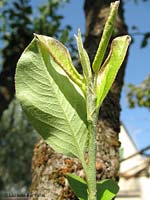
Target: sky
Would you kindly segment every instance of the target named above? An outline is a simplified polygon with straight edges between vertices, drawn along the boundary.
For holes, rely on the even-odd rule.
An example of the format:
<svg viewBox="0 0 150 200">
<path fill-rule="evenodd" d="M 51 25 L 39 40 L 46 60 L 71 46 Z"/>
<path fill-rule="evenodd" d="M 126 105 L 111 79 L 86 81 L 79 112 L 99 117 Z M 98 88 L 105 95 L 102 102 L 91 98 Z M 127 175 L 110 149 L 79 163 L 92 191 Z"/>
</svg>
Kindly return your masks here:
<svg viewBox="0 0 150 200">
<path fill-rule="evenodd" d="M 150 40 L 147 47 L 140 49 L 140 45 L 142 37 L 140 36 L 134 36 L 134 42 L 130 48 L 130 52 L 126 69 L 125 80 L 125 85 L 122 92 L 121 103 L 122 109 L 121 116 L 121 120 L 136 144 L 138 149 L 141 149 L 150 144 L 150 111 L 144 108 L 129 109 L 127 104 L 126 97 L 126 90 L 127 84 L 131 83 L 136 84 L 140 84 L 150 73 L 150 58 L 149 60 L 150 52 Z M 136 3 L 132 0 L 125 0 L 125 20 L 128 26 L 129 34 L 135 32 L 131 28 L 134 24 L 140 29 L 137 31 L 146 32 L 150 31 L 150 2 L 145 3 L 140 0 Z M 84 0 L 70 0 L 70 3 L 64 6 L 59 9 L 59 13 L 65 16 L 64 20 L 62 25 L 70 24 L 73 28 L 72 32 L 70 33 L 72 36 L 77 33 L 78 28 L 80 28 L 82 33 L 84 33 L 85 27 L 85 19 L 83 10 L 83 6 Z M 37 0 L 32 0 L 32 4 L 39 4 L 45 1 Z"/>
<path fill-rule="evenodd" d="M 132 137 L 136 143 L 137 147 L 140 149 L 150 144 L 150 111 L 147 110 L 149 109 L 141 108 L 129 109 L 127 105 L 126 96 L 126 91 L 125 87 L 124 87 L 121 100 L 122 108 L 121 118 L 127 129 Z M 150 73 L 150 61 L 149 57 L 150 53 L 150 40 L 148 46 L 145 48 L 140 48 L 141 41 L 142 37 L 141 36 L 137 36 L 135 37 L 134 38 L 134 43 L 131 45 L 130 50 L 128 62 L 126 70 L 125 78 L 125 82 L 126 86 L 129 83 L 140 84 Z M 129 33 L 133 33 L 133 30 L 131 30 L 131 26 L 135 25 L 139 27 L 139 31 L 143 32 L 147 32 L 150 31 L 150 21 L 148 20 L 150 17 L 150 2 L 145 3 L 139 2 L 141 3 L 136 4 L 132 1 L 131 1 L 127 3 L 126 2 L 125 11 L 125 18 L 126 22 L 128 25 L 129 29 Z"/>
</svg>

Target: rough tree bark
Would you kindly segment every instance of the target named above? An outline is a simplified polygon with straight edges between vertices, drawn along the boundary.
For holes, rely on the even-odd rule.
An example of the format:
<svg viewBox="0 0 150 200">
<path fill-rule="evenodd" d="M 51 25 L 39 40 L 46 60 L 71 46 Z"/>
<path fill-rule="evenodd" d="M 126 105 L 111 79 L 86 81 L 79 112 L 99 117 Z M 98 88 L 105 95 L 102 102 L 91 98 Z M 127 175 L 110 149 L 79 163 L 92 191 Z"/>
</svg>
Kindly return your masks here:
<svg viewBox="0 0 150 200">
<path fill-rule="evenodd" d="M 122 66 L 116 79 L 100 110 L 99 119 L 97 126 L 97 160 L 96 164 L 97 172 L 97 179 L 112 178 L 118 181 L 119 157 L 119 149 L 120 143 L 118 139 L 118 135 L 120 130 L 120 122 L 119 118 L 120 114 L 120 96 L 123 80 L 126 60 Z M 32 162 L 32 176 L 33 174 L 31 189 L 30 187 L 31 192 L 41 195 L 44 194 L 46 199 L 52 200 L 59 199 L 77 199 L 73 194 L 69 188 L 66 180 L 64 176 L 68 172 L 75 172 L 80 176 L 84 177 L 81 164 L 77 159 L 68 158 L 60 154 L 55 153 L 52 149 L 47 146 L 43 140 L 40 140 L 35 146 L 33 159 Z M 97 49 L 104 25 L 108 16 L 111 0 L 104 1 L 96 0 L 86 0 L 84 7 L 86 19 L 86 31 L 85 46 L 90 56 L 91 61 L 93 60 L 95 53 Z M 123 8 L 121 3 L 120 7 L 120 11 L 116 21 L 115 30 L 116 35 L 123 35 L 127 33 L 127 29 L 124 23 L 123 14 Z"/>
</svg>

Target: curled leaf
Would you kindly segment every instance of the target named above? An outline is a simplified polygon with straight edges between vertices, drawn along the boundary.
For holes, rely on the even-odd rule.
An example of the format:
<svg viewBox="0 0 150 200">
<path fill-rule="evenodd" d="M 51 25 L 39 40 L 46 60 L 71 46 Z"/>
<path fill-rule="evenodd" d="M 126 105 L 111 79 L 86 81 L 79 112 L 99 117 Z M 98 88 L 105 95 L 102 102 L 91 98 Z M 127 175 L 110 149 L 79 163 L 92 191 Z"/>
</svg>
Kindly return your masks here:
<svg viewBox="0 0 150 200">
<path fill-rule="evenodd" d="M 118 9 L 119 5 L 119 1 L 114 1 L 116 2 L 111 3 L 110 12 L 109 16 L 105 25 L 101 40 L 100 41 L 98 49 L 93 62 L 92 67 L 93 71 L 97 74 L 100 68 L 103 61 L 104 56 L 110 39 L 113 31 L 114 23 L 115 19 Z"/>
<path fill-rule="evenodd" d="M 130 36 L 126 35 L 124 36 L 118 37 L 114 39 L 111 45 L 111 48 L 108 56 L 100 70 L 98 75 L 97 82 L 96 93 L 97 91 L 97 108 L 99 108 L 107 94 L 111 86 L 123 61 L 126 55 L 129 44 L 131 40 Z"/>
<path fill-rule="evenodd" d="M 48 51 L 51 56 L 54 60 L 66 73 L 82 90 L 85 94 L 85 81 L 82 75 L 78 73 L 73 64 L 72 61 L 70 54 L 68 50 L 62 43 L 55 39 L 51 37 L 35 34 L 35 36 L 44 47 L 47 48 Z"/>
</svg>

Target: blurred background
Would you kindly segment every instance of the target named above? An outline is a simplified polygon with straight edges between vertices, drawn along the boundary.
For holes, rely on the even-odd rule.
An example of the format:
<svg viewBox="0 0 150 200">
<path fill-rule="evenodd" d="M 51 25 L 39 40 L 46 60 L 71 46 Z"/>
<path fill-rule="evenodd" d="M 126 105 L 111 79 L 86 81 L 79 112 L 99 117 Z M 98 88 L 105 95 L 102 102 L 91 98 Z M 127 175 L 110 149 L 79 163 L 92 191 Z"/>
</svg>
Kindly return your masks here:
<svg viewBox="0 0 150 200">
<path fill-rule="evenodd" d="M 15 97 L 14 78 L 16 64 L 22 52 L 32 39 L 34 32 L 55 37 L 69 47 L 74 63 L 77 58 L 77 54 L 74 36 L 77 32 L 78 28 L 80 28 L 84 38 L 85 28 L 85 19 L 83 9 L 84 1 L 78 0 L 4 0 L 0 2 L 0 90 L 0 191 L 10 192 L 26 192 L 31 183 L 31 164 L 34 145 L 39 138 L 39 136 L 26 119 Z M 128 31 L 132 38 L 132 43 L 130 48 L 128 61 L 124 81 L 124 87 L 122 92 L 121 101 L 122 110 L 121 115 L 121 122 L 136 145 L 136 152 L 150 145 L 150 138 L 149 134 L 150 130 L 150 50 L 150 0 L 123 0 L 125 21 L 128 27 Z M 146 151 L 148 157 L 150 153 L 148 147 Z"/>
</svg>

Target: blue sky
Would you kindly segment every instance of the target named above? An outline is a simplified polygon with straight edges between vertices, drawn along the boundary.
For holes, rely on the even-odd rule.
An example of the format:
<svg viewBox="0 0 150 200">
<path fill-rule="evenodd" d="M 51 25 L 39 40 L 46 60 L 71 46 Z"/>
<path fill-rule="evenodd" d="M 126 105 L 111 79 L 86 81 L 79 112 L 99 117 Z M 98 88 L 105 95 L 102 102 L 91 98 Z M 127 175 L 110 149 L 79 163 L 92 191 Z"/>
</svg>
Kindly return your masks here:
<svg viewBox="0 0 150 200">
<path fill-rule="evenodd" d="M 129 132 L 134 139 L 136 143 L 138 148 L 142 148 L 145 146 L 150 144 L 150 135 L 149 137 L 150 129 L 150 112 L 146 109 L 143 108 L 129 109 L 126 102 L 126 98 L 125 95 L 126 91 L 127 90 L 123 89 L 122 97 L 121 101 L 122 105 L 122 111 L 121 118 L 124 123 L 126 126 Z M 150 61 L 149 57 L 150 53 L 150 41 L 146 48 L 140 48 L 140 43 L 142 38 L 141 36 L 138 36 L 134 37 L 135 42 L 131 46 L 130 51 L 125 77 L 125 83 L 131 83 L 140 84 L 141 80 L 142 82 L 149 73 L 150 75 Z M 150 17 L 150 4 L 149 2 L 145 3 L 139 2 L 141 3 L 135 4 L 132 2 L 134 1 L 128 1 L 130 2 L 126 3 L 125 10 L 125 15 L 126 23 L 128 24 L 129 28 L 129 33 L 134 33 L 131 29 L 132 26 L 135 25 L 139 27 L 139 31 L 143 32 L 147 32 L 150 31 L 150 21 L 148 20 Z"/>
<path fill-rule="evenodd" d="M 124 86 L 122 94 L 121 103 L 122 107 L 121 118 L 131 136 L 135 141 L 138 148 L 140 149 L 150 144 L 150 135 L 149 137 L 150 129 L 150 113 L 147 109 L 141 108 L 129 109 L 127 105 L 126 98 L 126 90 Z M 131 47 L 125 76 L 125 82 L 126 86 L 129 83 L 140 84 L 150 72 L 150 58 L 149 60 L 150 52 L 150 42 L 146 48 L 140 49 L 140 43 L 142 38 L 143 37 L 139 36 L 134 37 L 134 42 Z M 125 19 L 127 24 L 129 28 L 129 33 L 133 33 L 131 26 L 136 25 L 139 29 L 139 31 L 143 32 L 150 31 L 150 2 L 144 3 L 140 0 L 136 5 L 133 0 L 125 0 Z M 72 24 L 73 30 L 70 34 L 74 35 L 79 27 L 84 34 L 85 27 L 85 21 L 83 9 L 83 2 L 85 1 L 79 0 L 70 0 L 70 3 L 66 5 L 59 10 L 59 13 L 64 14 L 65 18 L 63 21 L 63 25 L 68 24 Z M 44 2 L 40 0 L 32 0 L 33 4 Z"/>
</svg>

